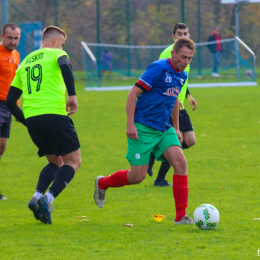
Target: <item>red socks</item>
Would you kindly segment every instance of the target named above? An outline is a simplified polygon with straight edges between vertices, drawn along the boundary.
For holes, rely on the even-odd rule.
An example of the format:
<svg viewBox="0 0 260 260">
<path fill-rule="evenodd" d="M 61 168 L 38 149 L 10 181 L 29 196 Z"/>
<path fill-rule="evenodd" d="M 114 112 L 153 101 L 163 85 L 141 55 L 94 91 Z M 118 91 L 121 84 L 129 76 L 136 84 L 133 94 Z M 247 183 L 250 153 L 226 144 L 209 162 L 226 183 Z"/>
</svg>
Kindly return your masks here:
<svg viewBox="0 0 260 260">
<path fill-rule="evenodd" d="M 130 170 L 120 170 L 116 172 L 115 173 L 103 178 L 99 180 L 98 184 L 99 188 L 103 190 L 107 190 L 110 187 L 121 187 L 126 185 L 130 185 L 127 178 L 127 172 Z"/>
<path fill-rule="evenodd" d="M 175 200 L 176 216 L 175 221 L 179 221 L 183 218 L 186 213 L 186 209 L 188 205 L 188 194 L 189 190 L 188 185 L 188 175 L 180 176 L 182 175 L 173 175 L 173 195 Z M 130 185 L 130 184 L 127 178 L 127 172 L 130 170 L 120 170 L 111 175 L 110 175 L 99 180 L 99 181 L 98 185 L 100 189 L 105 190 L 109 188 L 110 187 L 121 187 L 126 185 Z"/>
<path fill-rule="evenodd" d="M 175 221 L 179 221 L 183 218 L 186 213 L 186 209 L 188 205 L 188 190 L 189 192 L 188 183 L 188 175 L 180 176 L 182 175 L 173 175 L 173 195 L 175 200 L 176 216 Z"/>
</svg>

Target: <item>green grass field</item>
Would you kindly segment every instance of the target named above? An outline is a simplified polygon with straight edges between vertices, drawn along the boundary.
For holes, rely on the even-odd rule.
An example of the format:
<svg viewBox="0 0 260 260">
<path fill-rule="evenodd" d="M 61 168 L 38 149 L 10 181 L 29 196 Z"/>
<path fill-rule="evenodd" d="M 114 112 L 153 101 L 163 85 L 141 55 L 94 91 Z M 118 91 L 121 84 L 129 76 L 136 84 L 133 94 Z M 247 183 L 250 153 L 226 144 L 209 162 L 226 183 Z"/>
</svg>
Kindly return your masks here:
<svg viewBox="0 0 260 260">
<path fill-rule="evenodd" d="M 72 181 L 64 191 L 54 202 L 54 210 L 52 215 L 53 225 L 45 225 L 35 220 L 31 211 L 26 206 L 34 192 L 40 170 L 46 165 L 46 159 L 37 157 L 37 150 L 30 139 L 25 127 L 13 120 L 11 135 L 6 152 L 0 162 L 1 181 L 0 189 L 8 199 L 0 202 L 1 221 L 0 226 L 0 259 L 167 259 L 257 259 L 260 242 L 259 234 L 260 228 L 260 215 L 259 201 L 260 193 L 259 165 L 260 151 L 260 122 L 259 105 L 260 87 L 190 89 L 191 93 L 198 102 L 198 109 L 192 112 L 187 102 L 186 107 L 193 123 L 197 139 L 197 144 L 184 152 L 188 162 L 189 184 L 190 189 L 188 214 L 192 215 L 196 207 L 203 203 L 209 203 L 217 207 L 220 213 L 220 223 L 213 231 L 203 231 L 194 226 L 182 226 L 174 225 L 175 210 L 171 187 L 153 187 L 154 177 L 149 176 L 139 185 L 108 190 L 105 208 L 101 209 L 96 206 L 93 199 L 94 181 L 97 175 L 108 175 L 120 169 L 128 169 L 129 165 L 125 158 L 127 142 L 125 133 L 126 121 L 125 107 L 127 91 L 107 92 L 85 92 L 83 82 L 77 82 L 77 91 L 79 108 L 73 118 L 81 143 L 82 165 Z M 167 217 L 160 223 L 153 219 L 152 214 L 162 214 Z M 153 170 L 156 174 L 160 165 L 157 161 Z M 172 170 L 167 174 L 167 180 L 172 181 Z M 85 216 L 90 221 L 82 221 L 76 216 Z M 134 227 L 124 227 L 126 223 L 134 224 Z"/>
</svg>

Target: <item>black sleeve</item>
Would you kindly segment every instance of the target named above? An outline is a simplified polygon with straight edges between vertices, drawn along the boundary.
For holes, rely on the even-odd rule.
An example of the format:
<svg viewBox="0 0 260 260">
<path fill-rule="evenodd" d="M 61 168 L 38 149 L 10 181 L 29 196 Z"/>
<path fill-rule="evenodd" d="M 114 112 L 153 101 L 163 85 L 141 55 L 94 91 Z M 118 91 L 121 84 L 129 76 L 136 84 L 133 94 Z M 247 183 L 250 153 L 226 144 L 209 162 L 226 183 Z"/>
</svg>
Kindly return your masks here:
<svg viewBox="0 0 260 260">
<path fill-rule="evenodd" d="M 142 91 L 146 92 L 149 90 L 146 89 L 141 85 L 137 82 L 136 81 L 135 86 L 141 89 Z"/>
<path fill-rule="evenodd" d="M 68 92 L 68 95 L 71 96 L 76 95 L 75 88 L 74 79 L 72 70 L 72 66 L 70 61 L 67 56 L 63 56 L 58 59 L 58 63 L 60 67 L 63 78 Z"/>
<path fill-rule="evenodd" d="M 190 93 L 188 88 L 187 86 L 186 95 L 186 99 L 189 94 L 190 96 Z"/>
<path fill-rule="evenodd" d="M 23 112 L 17 104 L 16 102 L 20 97 L 22 93 L 23 92 L 19 89 L 15 87 L 11 86 L 8 93 L 6 101 L 6 105 L 11 112 L 18 121 L 19 121 L 26 126 L 26 121 Z"/>
</svg>

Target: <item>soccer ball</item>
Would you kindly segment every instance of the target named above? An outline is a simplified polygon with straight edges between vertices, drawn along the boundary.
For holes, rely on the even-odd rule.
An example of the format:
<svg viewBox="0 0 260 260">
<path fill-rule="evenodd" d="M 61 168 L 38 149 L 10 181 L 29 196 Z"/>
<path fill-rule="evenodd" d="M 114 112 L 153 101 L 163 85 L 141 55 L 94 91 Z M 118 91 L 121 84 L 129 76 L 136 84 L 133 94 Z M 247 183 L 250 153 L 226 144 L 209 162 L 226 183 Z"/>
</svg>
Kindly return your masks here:
<svg viewBox="0 0 260 260">
<path fill-rule="evenodd" d="M 220 219 L 218 210 L 212 205 L 208 204 L 202 204 L 195 209 L 194 214 L 194 221 L 197 226 L 201 229 L 207 230 L 214 229 L 218 224 Z"/>
<path fill-rule="evenodd" d="M 247 69 L 246 71 L 246 75 L 251 77 L 253 73 L 251 69 Z"/>
</svg>

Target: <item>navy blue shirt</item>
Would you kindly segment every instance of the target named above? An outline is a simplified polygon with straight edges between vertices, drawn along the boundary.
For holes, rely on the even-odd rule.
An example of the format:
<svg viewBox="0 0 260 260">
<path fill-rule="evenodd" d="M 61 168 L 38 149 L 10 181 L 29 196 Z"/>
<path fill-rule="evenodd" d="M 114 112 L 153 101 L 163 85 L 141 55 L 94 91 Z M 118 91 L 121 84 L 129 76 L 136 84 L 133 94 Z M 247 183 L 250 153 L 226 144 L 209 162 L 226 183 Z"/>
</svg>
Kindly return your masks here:
<svg viewBox="0 0 260 260">
<path fill-rule="evenodd" d="M 175 69 L 171 63 L 170 59 L 162 59 L 157 61 L 156 61 L 149 65 L 146 70 L 136 83 L 135 85 L 144 91 L 144 92 L 137 97 L 134 121 L 148 126 L 160 131 L 164 132 L 171 128 L 169 121 L 176 99 L 181 91 L 181 89 L 187 79 L 187 75 L 185 71 L 179 71 Z"/>
</svg>

